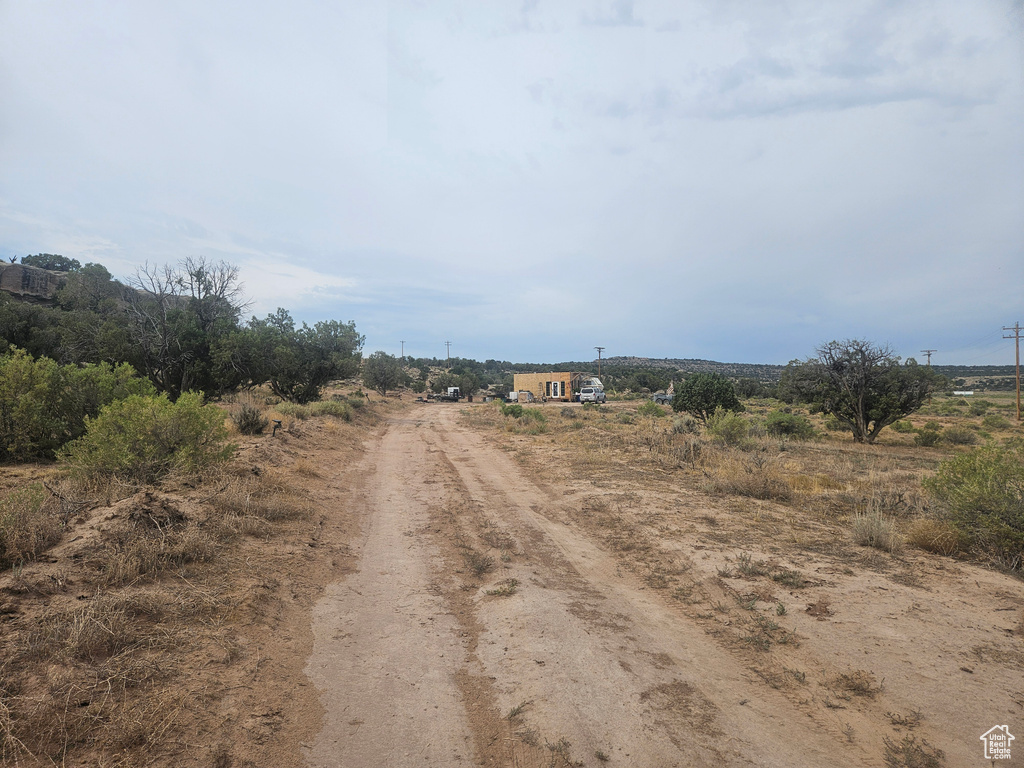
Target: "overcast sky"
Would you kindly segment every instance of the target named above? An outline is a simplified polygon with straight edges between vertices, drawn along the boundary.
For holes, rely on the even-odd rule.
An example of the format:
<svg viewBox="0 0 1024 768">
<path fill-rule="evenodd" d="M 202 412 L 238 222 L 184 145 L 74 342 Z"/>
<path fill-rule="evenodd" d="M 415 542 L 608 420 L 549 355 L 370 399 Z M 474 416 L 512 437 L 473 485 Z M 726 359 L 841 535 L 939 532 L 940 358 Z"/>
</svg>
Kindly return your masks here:
<svg viewBox="0 0 1024 768">
<path fill-rule="evenodd" d="M 833 338 L 862 337 L 890 344 L 904 357 L 934 348 L 933 363 L 1012 364 L 1013 346 L 1000 329 L 1024 318 L 1024 4 L 1019 0 L 831 0 L 826 2 L 565 0 L 430 2 L 0 0 L 0 257 L 48 252 L 100 263 L 122 280 L 140 265 L 200 256 L 237 264 L 257 315 L 285 306 L 299 321 L 354 320 L 370 351 L 443 357 L 448 339 L 453 356 L 542 362 L 592 359 L 599 344 L 605 354 L 784 363 Z"/>
</svg>

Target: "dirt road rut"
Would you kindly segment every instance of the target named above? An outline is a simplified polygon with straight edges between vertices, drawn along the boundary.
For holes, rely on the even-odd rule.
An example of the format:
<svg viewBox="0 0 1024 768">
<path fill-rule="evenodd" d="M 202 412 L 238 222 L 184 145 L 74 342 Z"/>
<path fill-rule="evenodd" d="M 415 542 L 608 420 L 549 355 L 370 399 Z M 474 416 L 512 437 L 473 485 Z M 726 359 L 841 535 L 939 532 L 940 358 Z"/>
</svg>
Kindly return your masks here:
<svg viewBox="0 0 1024 768">
<path fill-rule="evenodd" d="M 326 713 L 321 734 L 305 751 L 310 766 L 545 766 L 550 765 L 743 766 L 871 765 L 869 755 L 843 737 L 841 725 L 767 687 L 730 653 L 661 596 L 618 568 L 615 559 L 567 522 L 563 507 L 572 501 L 536 485 L 509 456 L 460 423 L 457 408 L 432 405 L 391 421 L 380 440 L 370 444 L 357 467 L 321 469 L 351 477 L 348 504 L 361 516 L 357 571 L 330 587 L 314 611 L 315 646 L 306 671 L 319 690 Z"/>
</svg>

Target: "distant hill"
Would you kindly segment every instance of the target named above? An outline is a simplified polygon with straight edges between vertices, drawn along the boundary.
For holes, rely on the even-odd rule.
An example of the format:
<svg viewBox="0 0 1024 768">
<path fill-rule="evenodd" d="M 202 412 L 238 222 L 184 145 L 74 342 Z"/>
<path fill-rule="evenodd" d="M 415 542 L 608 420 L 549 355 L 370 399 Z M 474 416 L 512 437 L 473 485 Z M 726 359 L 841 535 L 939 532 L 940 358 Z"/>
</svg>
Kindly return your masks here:
<svg viewBox="0 0 1024 768">
<path fill-rule="evenodd" d="M 778 380 L 785 367 L 781 365 L 746 363 L 726 363 L 701 359 L 653 358 L 626 356 L 616 356 L 601 360 L 603 367 L 648 368 L 689 374 L 703 372 L 718 373 L 731 378 L 749 378 L 764 382 L 773 382 Z"/>
</svg>

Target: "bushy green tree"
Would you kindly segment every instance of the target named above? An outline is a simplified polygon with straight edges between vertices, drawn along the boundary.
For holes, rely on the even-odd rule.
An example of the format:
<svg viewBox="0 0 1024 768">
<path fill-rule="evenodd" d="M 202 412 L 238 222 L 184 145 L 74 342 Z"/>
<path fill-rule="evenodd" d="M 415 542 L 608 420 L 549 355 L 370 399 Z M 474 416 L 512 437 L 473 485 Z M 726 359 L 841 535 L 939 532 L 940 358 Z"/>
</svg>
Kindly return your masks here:
<svg viewBox="0 0 1024 768">
<path fill-rule="evenodd" d="M 39 253 L 41 254 L 27 255 L 21 258 L 21 263 L 27 266 L 31 266 L 43 269 L 57 271 L 70 271 L 78 269 L 82 266 L 79 261 L 75 259 L 56 254 Z"/>
<path fill-rule="evenodd" d="M 220 391 L 226 388 L 216 377 L 213 351 L 219 338 L 237 330 L 240 312 L 245 308 L 237 267 L 223 262 L 215 263 L 202 259 L 184 259 L 177 267 L 169 265 L 141 267 L 129 282 L 134 290 L 126 292 L 126 322 L 133 344 L 138 351 L 137 361 L 141 371 L 162 391 L 174 398 L 186 390 Z"/>
<path fill-rule="evenodd" d="M 318 400 L 323 388 L 329 381 L 355 376 L 359 370 L 363 337 L 357 333 L 353 322 L 321 321 L 311 327 L 304 323 L 298 328 L 287 310 L 281 308 L 264 319 L 253 318 L 247 328 L 228 335 L 215 346 L 214 351 L 219 378 L 223 381 L 232 380 L 235 385 L 248 386 L 268 382 L 275 393 L 284 399 L 301 404 Z"/>
<path fill-rule="evenodd" d="M 401 384 L 404 372 L 398 358 L 381 351 L 376 351 L 367 357 L 363 362 L 363 383 L 386 397 L 388 390 L 394 390 Z"/>
<path fill-rule="evenodd" d="M 943 386 L 944 379 L 929 368 L 920 366 L 911 358 L 903 365 L 888 346 L 876 346 L 864 340 L 853 339 L 830 342 L 818 348 L 816 357 L 791 362 L 784 371 L 779 387 L 779 397 L 788 402 L 807 402 L 813 411 L 830 414 L 852 430 L 854 441 L 872 443 L 884 427 L 918 410 L 936 388 Z"/>
<path fill-rule="evenodd" d="M 719 373 L 698 373 L 687 378 L 677 387 L 672 402 L 672 409 L 677 412 L 687 412 L 705 425 L 718 408 L 733 411 L 741 411 L 743 408 L 736 395 L 732 382 Z"/>
<path fill-rule="evenodd" d="M 84 434 L 88 417 L 96 416 L 104 405 L 134 395 L 153 394 L 153 386 L 126 364 L 114 366 L 104 363 L 83 366 L 61 365 L 48 358 L 34 359 L 23 350 L 15 350 L 0 359 L 0 461 L 7 462 L 51 458 L 62 445 Z"/>
</svg>

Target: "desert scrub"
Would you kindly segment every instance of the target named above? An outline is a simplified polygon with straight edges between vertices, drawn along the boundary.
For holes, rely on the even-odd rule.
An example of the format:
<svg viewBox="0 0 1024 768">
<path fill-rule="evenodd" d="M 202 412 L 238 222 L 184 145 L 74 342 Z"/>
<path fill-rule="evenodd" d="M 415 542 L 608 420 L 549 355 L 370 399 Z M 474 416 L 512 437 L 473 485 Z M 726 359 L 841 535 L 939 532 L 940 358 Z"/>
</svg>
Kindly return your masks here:
<svg viewBox="0 0 1024 768">
<path fill-rule="evenodd" d="M 163 394 L 155 397 L 131 396 L 122 401 L 106 406 L 95 419 L 87 420 L 87 434 L 61 450 L 59 458 L 74 476 L 114 478 L 142 483 L 153 482 L 173 471 L 196 473 L 230 458 L 235 447 L 226 443 L 227 432 L 222 411 L 213 405 L 204 405 L 201 393 L 183 393 L 174 404 Z"/>
<path fill-rule="evenodd" d="M 0 501 L 0 569 L 5 569 L 34 559 L 60 539 L 62 526 L 59 511 L 51 496 L 38 483 L 6 494 Z"/>
<path fill-rule="evenodd" d="M 500 408 L 502 415 L 517 419 L 522 418 L 524 408 L 518 403 L 503 403 Z"/>
<path fill-rule="evenodd" d="M 934 447 L 942 440 L 942 434 L 936 429 L 929 428 L 927 426 L 914 436 L 914 441 L 916 445 L 924 447 Z"/>
<path fill-rule="evenodd" d="M 1020 570 L 1024 556 L 1024 440 L 1013 440 L 1003 447 L 982 447 L 944 461 L 934 476 L 924 481 L 925 487 L 948 506 L 950 523 L 974 546 L 994 556 L 1007 567 Z"/>
<path fill-rule="evenodd" d="M 952 426 L 945 429 L 942 433 L 942 438 L 947 442 L 953 445 L 975 445 L 978 441 L 978 436 L 970 428 L 956 426 Z"/>
<path fill-rule="evenodd" d="M 748 422 L 744 417 L 735 412 L 719 407 L 712 416 L 707 419 L 707 432 L 726 445 L 731 446 L 742 445 L 746 440 L 748 433 Z"/>
<path fill-rule="evenodd" d="M 637 407 L 637 414 L 641 416 L 647 416 L 655 418 L 659 418 L 665 416 L 666 412 L 656 403 L 652 401 L 647 401 Z"/>
<path fill-rule="evenodd" d="M 269 419 L 263 415 L 259 408 L 249 403 L 244 403 L 238 412 L 232 415 L 232 419 L 241 434 L 246 435 L 260 435 L 269 425 Z"/>
<path fill-rule="evenodd" d="M 809 419 L 805 416 L 799 414 L 787 413 L 783 411 L 773 411 L 766 416 L 764 423 L 765 431 L 774 437 L 788 436 L 800 439 L 808 439 L 814 436 L 814 429 Z"/>
<path fill-rule="evenodd" d="M 314 402 L 307 405 L 309 412 L 312 416 L 329 416 L 340 418 L 345 421 L 350 421 L 352 417 L 352 408 L 361 408 L 365 402 L 361 399 L 358 400 L 352 399 L 347 401 L 341 401 L 331 400 Z M 357 401 L 359 405 L 354 405 Z"/>
<path fill-rule="evenodd" d="M 899 549 L 901 541 L 896 525 L 895 520 L 882 514 L 879 509 L 872 509 L 862 513 L 857 513 L 854 518 L 852 526 L 852 535 L 854 542 L 862 546 L 868 546 L 887 551 L 891 553 Z"/>
</svg>

